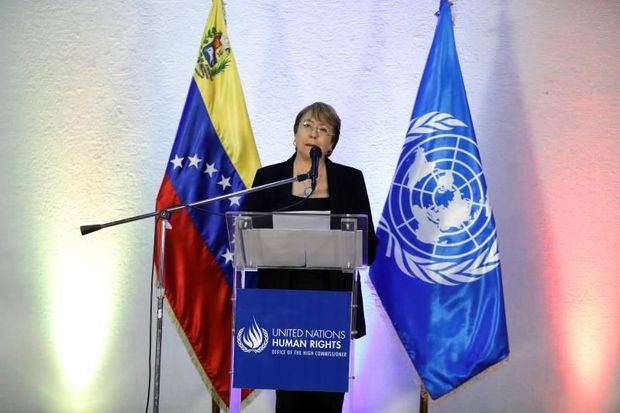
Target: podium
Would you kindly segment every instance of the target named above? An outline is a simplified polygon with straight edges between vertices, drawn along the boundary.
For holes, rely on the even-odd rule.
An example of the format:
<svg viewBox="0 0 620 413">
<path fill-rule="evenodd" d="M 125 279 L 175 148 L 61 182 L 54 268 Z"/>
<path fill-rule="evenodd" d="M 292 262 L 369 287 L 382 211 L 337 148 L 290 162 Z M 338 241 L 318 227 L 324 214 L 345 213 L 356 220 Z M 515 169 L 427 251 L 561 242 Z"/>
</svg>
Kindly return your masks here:
<svg viewBox="0 0 620 413">
<path fill-rule="evenodd" d="M 241 388 L 288 390 L 347 392 L 353 394 L 354 366 L 354 339 L 356 335 L 359 271 L 368 265 L 368 219 L 366 215 L 311 213 L 276 213 L 228 212 L 227 217 L 229 240 L 235 272 L 233 279 L 233 329 L 231 342 L 232 354 L 230 412 L 240 412 Z M 300 290 L 294 285 L 289 289 L 275 277 L 294 276 L 297 280 L 307 275 L 315 279 Z M 324 274 L 328 274 L 329 282 L 339 287 L 321 285 Z M 261 278 L 261 288 L 255 288 L 257 276 Z"/>
</svg>

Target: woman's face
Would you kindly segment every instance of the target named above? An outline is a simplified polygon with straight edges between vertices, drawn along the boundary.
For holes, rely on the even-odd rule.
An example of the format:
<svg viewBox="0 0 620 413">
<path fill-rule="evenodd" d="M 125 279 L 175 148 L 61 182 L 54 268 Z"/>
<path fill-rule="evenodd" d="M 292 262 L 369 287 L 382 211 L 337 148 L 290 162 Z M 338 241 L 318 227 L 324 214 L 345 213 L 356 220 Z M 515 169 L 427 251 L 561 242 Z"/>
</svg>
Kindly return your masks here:
<svg viewBox="0 0 620 413">
<path fill-rule="evenodd" d="M 323 122 L 309 114 L 302 116 L 295 136 L 295 143 L 297 155 L 305 159 L 310 159 L 310 151 L 313 146 L 316 146 L 320 148 L 323 155 L 324 156 L 329 153 L 332 149 L 333 128 L 328 124 Z"/>
</svg>

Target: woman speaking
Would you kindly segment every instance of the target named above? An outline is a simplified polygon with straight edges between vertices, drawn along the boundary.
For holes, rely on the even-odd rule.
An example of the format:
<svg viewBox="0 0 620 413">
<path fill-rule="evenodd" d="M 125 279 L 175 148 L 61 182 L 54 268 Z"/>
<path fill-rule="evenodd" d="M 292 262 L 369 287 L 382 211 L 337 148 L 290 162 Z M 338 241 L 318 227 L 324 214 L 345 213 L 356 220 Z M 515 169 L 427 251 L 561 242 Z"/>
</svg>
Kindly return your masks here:
<svg viewBox="0 0 620 413">
<path fill-rule="evenodd" d="M 311 151 L 315 156 L 317 147 L 321 153 L 318 163 L 318 176 L 314 186 L 310 179 L 257 192 L 249 195 L 244 204 L 245 211 L 272 212 L 281 210 L 296 211 L 326 211 L 332 214 L 364 214 L 368 216 L 368 265 L 373 261 L 377 242 L 374 230 L 365 182 L 361 171 L 329 160 L 339 140 L 341 120 L 331 105 L 320 102 L 316 102 L 302 109 L 296 117 L 293 127 L 295 154 L 284 162 L 264 167 L 258 170 L 253 183 L 253 187 L 307 173 L 312 167 Z M 278 289 L 352 291 L 352 275 L 332 270 L 265 270 L 259 272 L 258 286 L 261 288 Z M 344 394 L 335 392 L 309 392 L 276 390 L 276 413 L 301 412 L 341 412 Z M 358 283 L 358 303 L 356 317 L 356 339 L 365 335 L 365 323 L 362 301 L 361 290 Z"/>
</svg>

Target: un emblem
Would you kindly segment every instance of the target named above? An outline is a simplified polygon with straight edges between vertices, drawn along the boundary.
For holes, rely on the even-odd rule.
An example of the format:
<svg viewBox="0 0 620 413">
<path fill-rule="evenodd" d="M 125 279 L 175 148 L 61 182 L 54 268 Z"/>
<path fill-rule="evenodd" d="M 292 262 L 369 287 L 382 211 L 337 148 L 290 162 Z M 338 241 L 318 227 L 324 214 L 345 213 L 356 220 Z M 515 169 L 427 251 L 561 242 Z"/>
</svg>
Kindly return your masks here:
<svg viewBox="0 0 620 413">
<path fill-rule="evenodd" d="M 237 344 L 241 350 L 247 353 L 253 352 L 258 353 L 262 352 L 266 347 L 269 341 L 269 336 L 267 330 L 259 326 L 255 319 L 252 324 L 246 331 L 245 327 L 239 329 L 237 336 Z"/>
<path fill-rule="evenodd" d="M 386 256 L 392 256 L 399 269 L 406 274 L 433 284 L 453 285 L 476 281 L 499 266 L 495 225 L 487 196 L 486 186 L 476 142 L 472 137 L 456 133 L 460 130 L 469 132 L 466 124 L 447 113 L 431 112 L 412 120 L 389 194 L 386 208 L 378 227 L 389 235 Z"/>
</svg>

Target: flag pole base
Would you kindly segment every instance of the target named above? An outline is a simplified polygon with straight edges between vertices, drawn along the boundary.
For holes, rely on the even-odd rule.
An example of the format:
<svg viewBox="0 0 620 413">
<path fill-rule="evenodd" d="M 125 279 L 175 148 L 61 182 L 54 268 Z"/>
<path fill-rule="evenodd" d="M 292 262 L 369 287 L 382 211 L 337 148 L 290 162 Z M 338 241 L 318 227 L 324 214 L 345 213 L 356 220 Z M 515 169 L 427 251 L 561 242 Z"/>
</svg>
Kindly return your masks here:
<svg viewBox="0 0 620 413">
<path fill-rule="evenodd" d="M 212 398 L 211 411 L 213 413 L 220 413 L 220 408 L 218 404 L 214 398 Z"/>
<path fill-rule="evenodd" d="M 429 395 L 425 388 L 421 386 L 420 391 L 420 396 L 419 413 L 428 413 L 428 405 Z"/>
</svg>

